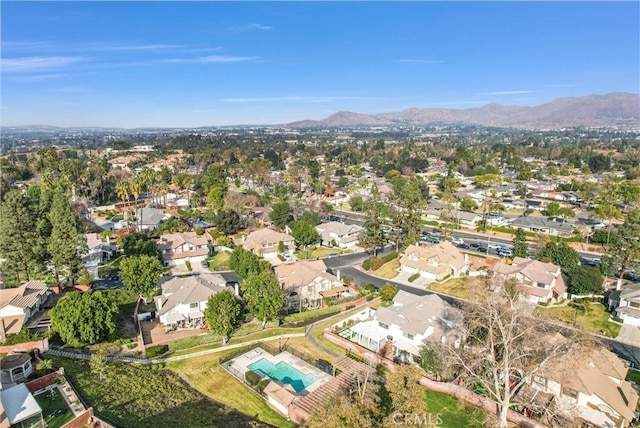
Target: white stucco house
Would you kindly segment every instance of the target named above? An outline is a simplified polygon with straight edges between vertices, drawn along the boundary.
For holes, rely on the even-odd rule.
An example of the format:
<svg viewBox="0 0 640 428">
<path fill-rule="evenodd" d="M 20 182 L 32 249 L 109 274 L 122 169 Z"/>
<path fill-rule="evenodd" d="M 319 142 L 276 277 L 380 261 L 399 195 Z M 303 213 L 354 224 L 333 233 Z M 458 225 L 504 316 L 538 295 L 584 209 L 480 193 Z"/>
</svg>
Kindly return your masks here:
<svg viewBox="0 0 640 428">
<path fill-rule="evenodd" d="M 557 301 L 568 298 L 566 283 L 560 267 L 551 263 L 546 263 L 527 258 L 515 257 L 510 265 L 502 262 L 496 264 L 489 269 L 493 274 L 507 279 L 514 278 L 520 286 L 519 289 L 523 297 L 532 303 L 546 303 L 552 300 Z"/>
<path fill-rule="evenodd" d="M 553 394 L 555 406 L 569 418 L 574 420 L 582 426 L 621 428 L 628 427 L 635 416 L 635 411 L 638 401 L 638 394 L 630 383 L 625 380 L 629 367 L 614 354 L 603 346 L 599 346 L 595 349 L 583 349 L 577 348 L 562 356 L 554 359 L 541 367 L 540 371 L 529 380 L 529 387 L 542 392 Z"/>
<path fill-rule="evenodd" d="M 0 342 L 4 341 L 7 335 L 19 333 L 23 326 L 27 324 L 30 319 L 36 312 L 40 310 L 47 298 L 51 293 L 47 284 L 41 281 L 32 280 L 27 282 L 16 288 L 8 288 L 0 289 Z"/>
<path fill-rule="evenodd" d="M 333 221 L 316 226 L 316 230 L 321 237 L 322 245 L 327 246 L 332 246 L 334 242 L 339 248 L 354 248 L 359 242 L 360 233 L 365 229 L 358 225 L 350 225 Z"/>
<path fill-rule="evenodd" d="M 181 277 L 173 277 L 161 284 L 162 295 L 155 297 L 154 302 L 157 310 L 156 314 L 162 324 L 169 326 L 174 326 L 184 328 L 196 328 L 204 326 L 204 312 L 206 308 L 208 299 L 211 295 L 228 290 L 239 298 L 239 291 L 238 286 L 240 279 L 233 271 L 192 275 Z"/>
<path fill-rule="evenodd" d="M 462 276 L 468 269 L 468 256 L 460 252 L 454 245 L 449 242 L 442 242 L 438 244 L 411 245 L 406 249 L 405 253 L 400 259 L 401 270 L 411 274 L 418 273 L 427 279 L 440 281 L 450 277 L 454 278 Z"/>
<path fill-rule="evenodd" d="M 621 290 L 619 294 L 619 304 L 616 310 L 617 316 L 623 320 L 624 324 L 628 324 L 633 326 L 640 327 L 640 284 L 632 284 Z"/>
<path fill-rule="evenodd" d="M 393 305 L 388 307 L 381 307 L 375 311 L 371 317 L 355 323 L 338 334 L 343 337 L 373 351 L 377 352 L 389 342 L 392 355 L 404 362 L 410 362 L 417 361 L 420 353 L 420 349 L 426 341 L 460 346 L 464 338 L 460 328 L 462 320 L 462 313 L 445 302 L 436 294 L 418 296 L 400 290 L 395 296 Z"/>
<path fill-rule="evenodd" d="M 193 232 L 180 232 L 182 233 L 163 234 L 158 241 L 158 246 L 162 252 L 163 264 L 166 266 L 173 267 L 179 265 L 183 265 L 188 261 L 191 263 L 199 263 L 207 258 L 211 252 L 210 236 L 206 233 L 200 236 Z"/>
<path fill-rule="evenodd" d="M 349 295 L 350 291 L 337 276 L 330 273 L 323 260 L 309 261 L 303 260 L 299 260 L 292 263 L 280 264 L 274 268 L 277 277 L 285 297 L 285 306 L 294 309 L 313 309 L 322 307 L 324 297 L 333 297 L 338 298 Z"/>
</svg>

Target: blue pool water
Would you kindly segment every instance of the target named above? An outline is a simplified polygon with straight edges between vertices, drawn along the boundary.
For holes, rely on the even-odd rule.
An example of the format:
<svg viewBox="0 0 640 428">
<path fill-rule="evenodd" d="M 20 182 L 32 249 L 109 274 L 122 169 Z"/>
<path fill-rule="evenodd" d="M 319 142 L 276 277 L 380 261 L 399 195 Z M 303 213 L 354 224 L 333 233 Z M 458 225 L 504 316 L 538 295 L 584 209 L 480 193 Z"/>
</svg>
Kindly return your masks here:
<svg viewBox="0 0 640 428">
<path fill-rule="evenodd" d="M 274 380 L 291 385 L 296 392 L 301 392 L 318 380 L 317 378 L 311 375 L 305 375 L 295 368 L 284 362 L 280 362 L 275 365 L 266 359 L 262 358 L 247 367 L 251 370 L 257 372 Z"/>
</svg>

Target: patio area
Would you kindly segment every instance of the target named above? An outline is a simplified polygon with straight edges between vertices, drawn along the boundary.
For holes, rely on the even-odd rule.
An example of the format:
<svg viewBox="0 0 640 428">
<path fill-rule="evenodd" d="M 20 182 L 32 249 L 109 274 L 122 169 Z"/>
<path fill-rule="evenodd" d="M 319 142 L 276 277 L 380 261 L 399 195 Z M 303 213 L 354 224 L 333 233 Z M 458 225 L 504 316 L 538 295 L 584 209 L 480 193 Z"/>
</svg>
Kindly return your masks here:
<svg viewBox="0 0 640 428">
<path fill-rule="evenodd" d="M 140 324 L 145 345 L 156 344 L 165 344 L 171 341 L 179 339 L 191 337 L 203 334 L 207 334 L 207 329 L 179 329 L 167 331 L 167 328 L 164 324 L 160 323 L 158 319 L 154 319 L 149 321 L 141 321 Z"/>
</svg>

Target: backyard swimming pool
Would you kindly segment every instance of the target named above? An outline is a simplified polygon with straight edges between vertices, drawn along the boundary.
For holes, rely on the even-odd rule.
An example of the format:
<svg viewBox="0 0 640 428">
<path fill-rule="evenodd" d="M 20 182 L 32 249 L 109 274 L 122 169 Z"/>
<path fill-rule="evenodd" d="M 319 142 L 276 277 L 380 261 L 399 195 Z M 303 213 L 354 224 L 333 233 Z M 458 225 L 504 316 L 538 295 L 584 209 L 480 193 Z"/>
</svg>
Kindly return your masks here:
<svg viewBox="0 0 640 428">
<path fill-rule="evenodd" d="M 264 357 L 248 366 L 249 369 L 277 381 L 291 385 L 296 392 L 301 392 L 318 380 L 315 376 L 302 373 L 298 370 L 285 362 L 280 362 L 275 365 Z"/>
</svg>

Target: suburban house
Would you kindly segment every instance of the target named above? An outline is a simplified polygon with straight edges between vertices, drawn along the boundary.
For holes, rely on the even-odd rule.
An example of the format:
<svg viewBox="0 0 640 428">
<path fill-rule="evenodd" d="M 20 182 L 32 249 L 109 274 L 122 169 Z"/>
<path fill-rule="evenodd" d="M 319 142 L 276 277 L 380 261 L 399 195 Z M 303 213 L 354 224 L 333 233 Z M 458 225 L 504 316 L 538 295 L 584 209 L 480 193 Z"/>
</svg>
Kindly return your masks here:
<svg viewBox="0 0 640 428">
<path fill-rule="evenodd" d="M 4 341 L 7 335 L 19 333 L 22 328 L 39 309 L 40 309 L 51 292 L 45 282 L 32 280 L 27 282 L 16 288 L 10 288 L 0 289 L 0 342 Z"/>
<path fill-rule="evenodd" d="M 323 303 L 323 298 L 335 297 L 339 298 L 350 293 L 349 289 L 345 286 L 338 276 L 329 273 L 327 268 L 323 260 L 309 261 L 299 260 L 293 263 L 281 264 L 274 268 L 278 280 L 281 285 L 285 299 L 285 306 L 290 308 L 299 310 L 303 309 L 313 309 L 322 307 Z"/>
<path fill-rule="evenodd" d="M 32 394 L 24 383 L 20 383 L 16 385 L 8 388 L 0 388 L 0 428 L 18 427 L 45 426 L 42 411 Z"/>
<path fill-rule="evenodd" d="M 354 248 L 359 242 L 359 237 L 364 228 L 358 225 L 349 225 L 338 222 L 332 221 L 316 226 L 316 230 L 321 237 L 322 241 L 322 245 L 329 246 L 337 246 L 341 248 Z"/>
<path fill-rule="evenodd" d="M 518 217 L 510 221 L 510 226 L 516 228 L 520 227 L 527 231 L 538 233 L 543 233 L 556 236 L 557 235 L 569 235 L 573 233 L 574 227 L 570 224 L 541 217 L 521 216 L 523 217 Z"/>
<path fill-rule="evenodd" d="M 89 233 L 85 235 L 87 242 L 88 251 L 82 258 L 83 266 L 97 278 L 97 266 L 101 265 L 109 261 L 111 258 L 117 254 L 117 245 L 110 242 L 110 238 L 107 236 L 106 242 L 101 239 L 98 233 Z"/>
<path fill-rule="evenodd" d="M 455 214 L 460 224 L 465 226 L 474 227 L 482 220 L 481 216 L 475 213 L 471 212 L 459 211 Z"/>
<path fill-rule="evenodd" d="M 441 281 L 449 277 L 459 277 L 467 271 L 468 267 L 468 260 L 467 255 L 460 252 L 454 245 L 449 242 L 443 242 L 438 244 L 418 245 L 410 245 L 406 250 L 400 261 L 401 268 L 402 272 L 407 272 L 411 274 L 418 273 L 422 276 L 432 280 Z"/>
<path fill-rule="evenodd" d="M 640 284 L 632 284 L 619 291 L 619 297 L 618 295 L 619 302 L 616 311 L 617 316 L 623 320 L 623 323 L 635 326 L 640 326 Z"/>
<path fill-rule="evenodd" d="M 541 392 L 553 394 L 555 406 L 569 418 L 574 420 L 581 426 L 614 427 L 628 427 L 630 422 L 634 419 L 636 406 L 638 402 L 638 395 L 631 384 L 625 380 L 629 367 L 613 353 L 601 345 L 593 349 L 575 349 L 562 357 L 557 358 L 542 366 L 540 371 L 530 379 L 529 387 Z"/>
<path fill-rule="evenodd" d="M 186 261 L 193 263 L 198 263 L 204 260 L 209 256 L 211 248 L 208 234 L 204 234 L 199 236 L 194 232 L 182 232 L 162 235 L 158 242 L 158 246 L 162 252 L 163 264 L 171 267 L 179 265 L 184 265 Z"/>
<path fill-rule="evenodd" d="M 489 268 L 492 273 L 505 279 L 509 279 L 514 278 L 520 286 L 519 290 L 527 300 L 533 303 L 546 303 L 553 299 L 555 301 L 567 298 L 567 287 L 560 267 L 551 263 L 547 263 L 527 258 L 515 257 L 510 265 L 502 262 L 496 264 Z"/>
<path fill-rule="evenodd" d="M 402 362 L 412 362 L 418 360 L 421 348 L 425 341 L 459 346 L 463 338 L 462 331 L 457 327 L 461 325 L 462 317 L 461 311 L 451 306 L 435 294 L 419 296 L 400 290 L 396 295 L 392 306 L 378 308 L 370 318 L 357 322 L 338 334 L 343 337 L 375 352 L 379 352 L 385 345 L 389 347 L 389 351 Z"/>
<path fill-rule="evenodd" d="M 206 307 L 208 298 L 212 295 L 228 289 L 239 297 L 239 285 L 240 279 L 233 271 L 229 271 L 177 277 L 173 277 L 161 284 L 161 295 L 154 298 L 158 317 L 161 323 L 167 326 L 175 326 L 183 328 L 200 328 L 204 326 L 204 311 Z"/>
<path fill-rule="evenodd" d="M 161 209 L 146 207 L 140 208 L 142 209 L 137 209 L 135 214 L 137 219 L 136 226 L 141 230 L 154 230 L 158 228 L 160 222 L 171 217 L 171 215 L 160 210 Z"/>
<path fill-rule="evenodd" d="M 279 243 L 282 241 L 285 247 L 285 252 L 293 253 L 296 247 L 294 238 L 288 234 L 275 231 L 267 228 L 263 228 L 250 233 L 244 240 L 242 244 L 243 248 L 250 251 L 259 256 L 266 258 L 277 258 Z"/>
</svg>

